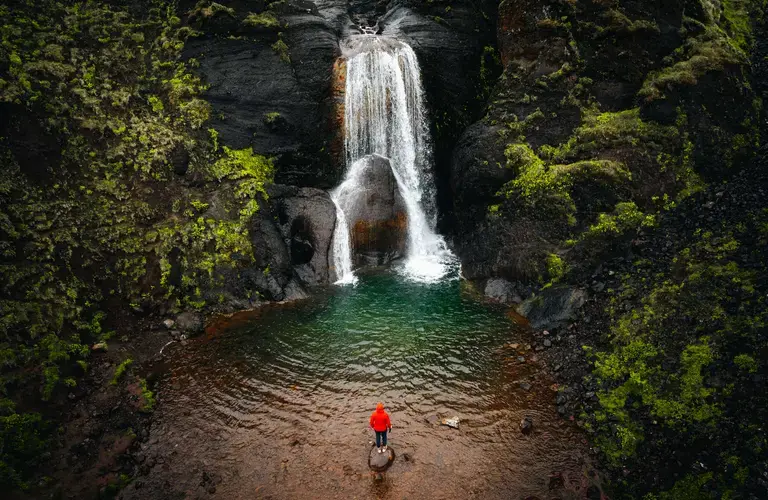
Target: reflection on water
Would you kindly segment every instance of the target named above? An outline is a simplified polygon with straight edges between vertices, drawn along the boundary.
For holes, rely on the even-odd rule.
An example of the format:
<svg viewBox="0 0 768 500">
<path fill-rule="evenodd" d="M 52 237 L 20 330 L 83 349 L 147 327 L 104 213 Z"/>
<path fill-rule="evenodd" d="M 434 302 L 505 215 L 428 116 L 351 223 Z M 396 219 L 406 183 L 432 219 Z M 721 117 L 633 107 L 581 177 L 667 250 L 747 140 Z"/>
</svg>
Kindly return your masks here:
<svg viewBox="0 0 768 500">
<path fill-rule="evenodd" d="M 558 487 L 562 473 L 566 487 L 582 482 L 586 452 L 583 438 L 574 426 L 556 417 L 550 380 L 539 370 L 530 352 L 521 363 L 510 344 L 525 344 L 527 335 L 506 318 L 503 310 L 493 310 L 462 293 L 458 280 L 429 285 L 412 284 L 392 274 L 362 276 L 358 286 L 330 290 L 323 296 L 301 304 L 269 307 L 174 352 L 171 366 L 160 386 L 161 400 L 151 435 L 152 449 L 147 452 L 163 458 L 162 466 L 153 468 L 149 478 L 161 475 L 180 491 L 198 488 L 202 471 L 213 471 L 221 478 L 214 495 L 221 498 L 311 498 L 315 497 L 358 498 L 380 497 L 393 498 L 572 498 L 572 494 Z M 399 456 L 381 482 L 374 482 L 366 466 L 372 434 L 367 427 L 368 416 L 379 400 L 384 402 L 394 422 L 390 443 Z M 462 420 L 459 431 L 435 424 L 436 417 L 455 416 Z M 517 426 L 525 415 L 533 418 L 535 432 L 523 436 Z M 527 391 L 520 387 L 523 381 L 532 385 Z"/>
</svg>

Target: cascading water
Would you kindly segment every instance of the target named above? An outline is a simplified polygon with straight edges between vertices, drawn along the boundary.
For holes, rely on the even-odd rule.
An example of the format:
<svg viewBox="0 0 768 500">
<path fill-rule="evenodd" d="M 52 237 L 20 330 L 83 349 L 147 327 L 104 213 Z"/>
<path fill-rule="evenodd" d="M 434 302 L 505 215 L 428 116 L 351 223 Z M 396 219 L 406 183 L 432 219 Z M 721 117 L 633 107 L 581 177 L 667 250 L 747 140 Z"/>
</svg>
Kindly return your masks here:
<svg viewBox="0 0 768 500">
<path fill-rule="evenodd" d="M 443 238 L 435 232 L 436 219 L 435 190 L 430 170 L 431 154 L 428 128 L 425 115 L 419 65 L 414 51 L 406 44 L 391 38 L 369 34 L 352 36 L 343 47 L 347 70 L 345 96 L 345 147 L 347 171 L 343 183 L 330 193 L 337 208 L 337 225 L 334 233 L 333 254 L 338 283 L 355 283 L 352 265 L 348 222 L 354 214 L 349 213 L 355 194 L 365 189 L 360 183 L 360 171 L 364 166 L 363 157 L 377 153 L 389 159 L 400 193 L 405 203 L 408 219 L 407 257 L 400 269 L 406 277 L 415 281 L 430 282 L 442 279 L 455 264 L 455 259 L 448 249 Z"/>
</svg>

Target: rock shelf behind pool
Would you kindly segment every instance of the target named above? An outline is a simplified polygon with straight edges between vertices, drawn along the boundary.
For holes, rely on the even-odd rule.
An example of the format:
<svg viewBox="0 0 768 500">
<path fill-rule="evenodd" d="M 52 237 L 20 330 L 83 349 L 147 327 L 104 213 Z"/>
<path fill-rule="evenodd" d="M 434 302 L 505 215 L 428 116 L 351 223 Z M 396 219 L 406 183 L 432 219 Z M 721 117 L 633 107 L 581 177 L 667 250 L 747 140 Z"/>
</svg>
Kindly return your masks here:
<svg viewBox="0 0 768 500">
<path fill-rule="evenodd" d="M 386 452 L 381 453 L 377 453 L 377 449 L 374 445 L 371 449 L 369 456 L 369 467 L 376 472 L 382 472 L 388 468 L 394 460 L 395 457 L 394 452 L 391 447 L 388 447 Z"/>
</svg>

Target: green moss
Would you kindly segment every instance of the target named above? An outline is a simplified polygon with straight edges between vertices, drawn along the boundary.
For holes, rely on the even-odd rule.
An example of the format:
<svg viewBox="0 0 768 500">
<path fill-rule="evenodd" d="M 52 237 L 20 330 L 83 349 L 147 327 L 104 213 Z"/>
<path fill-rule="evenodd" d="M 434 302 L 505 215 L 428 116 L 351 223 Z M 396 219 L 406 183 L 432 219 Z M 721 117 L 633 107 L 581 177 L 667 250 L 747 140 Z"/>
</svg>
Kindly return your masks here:
<svg viewBox="0 0 768 500">
<path fill-rule="evenodd" d="M 664 126 L 651 122 L 641 120 L 639 107 L 617 112 L 600 113 L 587 110 L 584 115 L 582 124 L 574 131 L 574 135 L 566 142 L 556 147 L 546 146 L 541 148 L 542 155 L 553 161 L 561 161 L 589 154 L 602 149 L 614 148 L 628 146 L 656 147 L 669 141 L 678 139 L 679 135 L 678 128 L 673 126 Z"/>
<path fill-rule="evenodd" d="M 150 413 L 155 410 L 154 409 L 156 402 L 154 394 L 149 388 L 146 380 L 142 378 L 138 380 L 141 391 L 142 397 L 144 401 L 141 408 L 141 412 Z"/>
<path fill-rule="evenodd" d="M 635 231 L 642 228 L 653 227 L 656 223 L 656 216 L 649 214 L 645 214 L 639 210 L 634 202 L 621 202 L 616 205 L 614 212 L 610 214 L 606 213 L 599 214 L 596 223 L 592 224 L 585 232 L 579 236 L 582 241 L 599 238 L 601 239 L 621 235 L 629 231 Z"/>
<path fill-rule="evenodd" d="M 734 357 L 734 362 L 740 369 L 748 372 L 749 373 L 757 373 L 758 366 L 756 360 L 752 356 L 745 354 L 741 354 Z"/>
<path fill-rule="evenodd" d="M 30 471 L 40 463 L 42 454 L 46 451 L 49 445 L 49 440 L 43 436 L 47 434 L 45 425 L 39 413 L 16 413 L 13 409 L 13 405 L 4 400 L 7 404 L 3 404 L 4 410 L 0 412 L 0 485 L 7 489 L 14 488 L 26 489 L 30 487 Z"/>
<path fill-rule="evenodd" d="M 664 98 L 668 89 L 676 89 L 695 85 L 702 76 L 712 71 L 723 71 L 727 66 L 741 64 L 746 61 L 744 53 L 736 48 L 722 32 L 714 28 L 709 28 L 705 33 L 694 39 L 688 41 L 684 47 L 682 60 L 661 70 L 650 73 L 638 95 L 648 101 Z"/>
<path fill-rule="evenodd" d="M 281 116 L 279 112 L 270 112 L 264 114 L 264 123 L 269 125 L 270 124 L 274 124 L 280 117 Z"/>
<path fill-rule="evenodd" d="M 547 257 L 546 264 L 547 273 L 551 284 L 558 281 L 563 277 L 567 271 L 567 266 L 563 260 L 559 255 L 550 253 Z"/>
<path fill-rule="evenodd" d="M 658 34 L 660 30 L 656 21 L 638 20 L 631 20 L 622 12 L 617 9 L 610 9 L 602 15 L 603 19 L 607 22 L 607 28 L 602 30 L 623 34 L 646 33 L 654 33 Z"/>
<path fill-rule="evenodd" d="M 191 17 L 198 16 L 205 18 L 212 18 L 220 15 L 224 15 L 234 17 L 235 13 L 234 9 L 213 1 L 207 0 L 199 0 L 190 14 Z"/>
<path fill-rule="evenodd" d="M 129 358 L 124 360 L 121 364 L 117 366 L 113 377 L 109 384 L 113 385 L 117 385 L 119 381 L 127 370 L 133 363 L 133 359 Z"/>
<path fill-rule="evenodd" d="M 250 12 L 243 22 L 246 26 L 268 28 L 280 28 L 280 22 L 272 11 L 267 11 L 259 14 L 251 13 Z"/>
<path fill-rule="evenodd" d="M 289 49 L 286 43 L 282 39 L 282 33 L 280 33 L 280 37 L 277 42 L 276 42 L 271 46 L 273 50 L 277 53 L 281 60 L 286 63 L 290 63 L 291 62 Z"/>
</svg>

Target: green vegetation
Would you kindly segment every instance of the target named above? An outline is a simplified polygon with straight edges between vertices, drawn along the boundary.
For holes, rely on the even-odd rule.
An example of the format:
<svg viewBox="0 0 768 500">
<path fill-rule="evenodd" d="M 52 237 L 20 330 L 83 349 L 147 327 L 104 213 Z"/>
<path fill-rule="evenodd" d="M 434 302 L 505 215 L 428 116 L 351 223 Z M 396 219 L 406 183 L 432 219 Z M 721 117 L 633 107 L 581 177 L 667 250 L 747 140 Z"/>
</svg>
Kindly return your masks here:
<svg viewBox="0 0 768 500">
<path fill-rule="evenodd" d="M 243 22 L 246 26 L 268 28 L 279 28 L 280 24 L 273 12 L 267 11 L 259 14 L 249 13 Z"/>
<path fill-rule="evenodd" d="M 119 381 L 127 370 L 133 363 L 133 359 L 129 358 L 124 360 L 121 364 L 117 366 L 112 379 L 110 382 L 111 385 L 117 385 Z"/>
<path fill-rule="evenodd" d="M 52 399 L 62 385 L 72 387 L 86 370 L 90 343 L 106 341 L 112 333 L 104 302 L 142 308 L 163 301 L 173 309 L 206 306 L 206 293 L 223 282 L 225 272 L 235 272 L 251 262 L 253 252 L 248 234 L 249 221 L 266 195 L 264 186 L 272 180 L 272 161 L 250 151 L 219 147 L 216 131 L 204 127 L 210 116 L 210 105 L 200 96 L 206 87 L 195 74 L 196 60 L 181 61 L 185 41 L 198 33 L 183 24 L 171 4 L 154 0 L 138 10 L 104 2 L 22 2 L 12 8 L 0 5 L 0 68 L 6 68 L 0 80 L 0 113 L 9 120 L 0 140 L 0 158 L 4 174 L 0 182 L 0 265 L 4 279 L 0 287 L 0 399 L 6 424 L 2 432 L 28 432 L 40 416 L 14 412 L 12 402 L 20 388 L 38 387 L 40 399 Z M 2 447 L 0 483 L 24 487 L 27 460 L 26 447 L 15 441 Z M 188 18 L 231 15 L 233 10 L 213 2 L 199 2 Z M 216 214 L 208 213 L 213 192 L 222 190 Z M 196 182 L 179 183 L 179 171 Z M 115 373 L 115 383 L 128 365 L 122 364 Z"/>
<path fill-rule="evenodd" d="M 692 244 L 681 249 L 671 261 L 667 272 L 658 273 L 667 266 L 643 263 L 635 276 L 626 276 L 622 287 L 614 297 L 609 314 L 613 319 L 610 348 L 594 353 L 594 377 L 602 389 L 598 395 L 601 406 L 592 416 L 585 415 L 602 451 L 614 466 L 643 469 L 650 460 L 654 468 L 666 466 L 658 461 L 659 455 L 672 462 L 701 463 L 698 472 L 687 475 L 658 498 L 701 498 L 704 491 L 716 488 L 727 498 L 742 490 L 747 480 L 759 477 L 768 443 L 758 429 L 764 422 L 757 408 L 765 408 L 765 394 L 754 394 L 752 377 L 766 369 L 765 361 L 756 359 L 752 354 L 765 348 L 764 334 L 768 321 L 765 280 L 761 278 L 768 274 L 768 256 L 753 235 L 768 219 L 766 211 L 739 214 L 740 222 L 735 230 L 724 223 L 719 232 L 697 230 L 693 235 Z M 626 488 L 638 493 L 649 487 L 626 484 Z M 745 244 L 754 249 L 749 254 L 742 251 Z M 669 450 L 676 450 L 676 457 L 668 456 Z"/>
<path fill-rule="evenodd" d="M 143 379 L 139 379 L 139 386 L 141 390 L 141 394 L 144 401 L 141 408 L 141 412 L 150 413 L 155 410 L 154 409 L 156 401 L 153 391 L 149 389 L 146 379 L 141 378 Z"/>
<path fill-rule="evenodd" d="M 281 116 L 279 112 L 269 112 L 264 115 L 264 123 L 268 124 L 274 124 L 280 117 Z"/>
<path fill-rule="evenodd" d="M 749 70 L 756 38 L 753 28 L 765 17 L 765 0 L 701 1 L 701 9 L 686 7 L 683 20 L 671 21 L 670 14 L 640 3 L 605 2 L 590 4 L 589 10 L 574 2 L 562 2 L 514 42 L 512 57 L 496 87 L 486 120 L 489 125 L 507 124 L 498 135 L 506 157 L 507 181 L 489 202 L 483 223 L 523 240 L 506 273 L 547 286 L 554 282 L 583 287 L 604 263 L 636 260 L 617 288 L 605 290 L 612 303 L 602 318 L 610 324 L 590 354 L 595 366 L 588 382 L 598 384 L 597 401 L 582 418 L 614 475 L 618 498 L 670 499 L 749 498 L 749 493 L 760 492 L 768 445 L 763 432 L 767 401 L 764 394 L 767 270 L 765 212 L 733 215 L 720 219 L 719 201 L 701 213 L 690 208 L 714 185 L 746 167 L 762 145 L 759 124 L 763 104 Z M 671 219 L 695 213 L 673 227 L 702 228 L 680 242 L 668 234 Z M 550 43 L 566 48 L 560 57 L 536 44 Z M 670 23 L 679 22 L 678 40 L 669 34 Z M 639 93 L 619 96 L 628 86 Z M 526 23 L 501 19 L 516 28 Z M 670 238 L 659 246 L 653 239 Z"/>
<path fill-rule="evenodd" d="M 49 434 L 40 415 L 36 413 L 16 413 L 6 399 L 0 408 L 0 484 L 8 487 L 25 489 L 29 486 L 25 472 L 36 466 L 40 462 L 42 453 L 48 448 L 48 440 L 42 436 Z"/>
<path fill-rule="evenodd" d="M 278 55 L 283 62 L 287 63 L 291 62 L 289 49 L 287 45 L 282 38 L 282 33 L 280 33 L 278 41 L 274 43 L 271 47 Z"/>
<path fill-rule="evenodd" d="M 599 239 L 603 239 L 607 237 L 616 237 L 624 234 L 630 231 L 636 231 L 642 228 L 653 227 L 656 223 L 656 215 L 646 214 L 639 210 L 634 202 L 621 202 L 617 204 L 613 213 L 600 213 L 596 222 L 580 235 L 581 240 Z"/>
<path fill-rule="evenodd" d="M 688 39 L 675 53 L 676 63 L 650 74 L 639 94 L 649 101 L 664 97 L 666 89 L 695 85 L 699 78 L 711 71 L 723 71 L 726 67 L 743 64 L 747 61 L 751 47 L 754 42 L 753 24 L 763 18 L 767 2 L 763 0 L 723 0 L 722 5 L 722 12 L 707 1 L 702 2 L 708 13 L 708 22 L 702 34 Z"/>
</svg>

